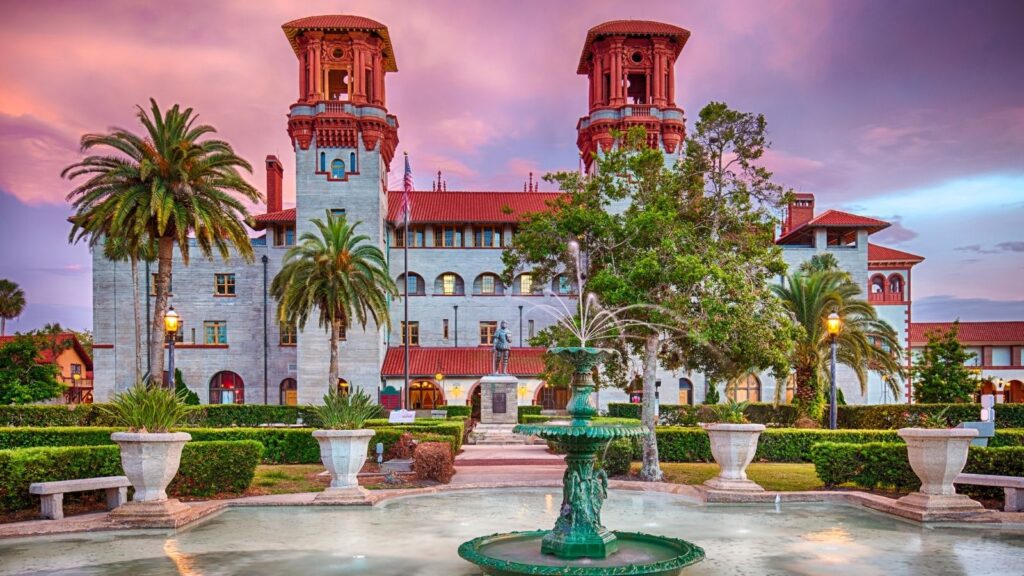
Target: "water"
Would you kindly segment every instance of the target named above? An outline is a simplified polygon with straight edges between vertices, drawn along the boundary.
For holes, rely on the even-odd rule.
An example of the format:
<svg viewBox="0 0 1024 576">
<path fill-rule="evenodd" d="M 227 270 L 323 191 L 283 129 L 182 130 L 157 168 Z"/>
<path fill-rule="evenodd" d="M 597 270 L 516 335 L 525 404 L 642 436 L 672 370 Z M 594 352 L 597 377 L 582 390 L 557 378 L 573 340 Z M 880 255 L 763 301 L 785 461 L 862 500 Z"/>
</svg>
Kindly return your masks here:
<svg viewBox="0 0 1024 576">
<path fill-rule="evenodd" d="M 210 576 L 235 575 L 282 575 L 467 576 L 480 573 L 456 555 L 461 542 L 486 534 L 516 530 L 548 529 L 554 522 L 561 491 L 551 489 L 466 491 L 392 500 L 371 508 L 275 507 L 232 509 L 194 528 L 182 531 L 124 531 L 0 541 L 0 575 Z M 706 549 L 707 559 L 683 572 L 687 575 L 818 575 L 845 576 L 1024 575 L 1024 530 L 923 527 L 855 507 L 821 504 L 694 506 L 670 495 L 612 491 L 601 515 L 610 529 L 644 532 L 686 539 Z"/>
</svg>

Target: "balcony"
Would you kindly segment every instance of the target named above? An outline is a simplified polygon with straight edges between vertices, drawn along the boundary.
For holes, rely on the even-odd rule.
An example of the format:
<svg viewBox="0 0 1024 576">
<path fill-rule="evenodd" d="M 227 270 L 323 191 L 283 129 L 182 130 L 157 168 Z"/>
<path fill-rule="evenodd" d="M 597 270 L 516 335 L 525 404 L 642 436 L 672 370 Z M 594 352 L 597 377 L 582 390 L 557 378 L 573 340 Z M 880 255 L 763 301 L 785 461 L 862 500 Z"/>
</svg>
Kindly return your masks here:
<svg viewBox="0 0 1024 576">
<path fill-rule="evenodd" d="M 873 304 L 898 304 L 907 303 L 903 293 L 899 292 L 879 292 L 875 293 L 869 293 L 868 301 Z"/>
<path fill-rule="evenodd" d="M 65 389 L 63 398 L 65 404 L 78 404 L 87 403 L 91 404 L 93 401 L 93 389 L 94 383 L 92 379 L 84 379 L 82 378 L 76 379 L 60 376 L 59 380 L 68 387 Z"/>
</svg>

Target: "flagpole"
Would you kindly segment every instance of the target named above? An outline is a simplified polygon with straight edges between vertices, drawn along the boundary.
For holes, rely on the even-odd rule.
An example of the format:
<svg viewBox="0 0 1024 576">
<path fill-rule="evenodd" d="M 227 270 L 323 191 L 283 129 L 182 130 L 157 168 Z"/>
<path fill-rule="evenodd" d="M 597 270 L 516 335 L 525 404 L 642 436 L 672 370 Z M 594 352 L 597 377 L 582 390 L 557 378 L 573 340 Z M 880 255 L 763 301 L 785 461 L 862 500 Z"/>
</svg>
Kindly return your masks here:
<svg viewBox="0 0 1024 576">
<path fill-rule="evenodd" d="M 409 317 L 409 309 L 408 276 L 409 272 L 408 261 L 409 225 L 410 207 L 408 201 L 408 194 L 409 188 L 406 175 L 403 185 L 404 203 L 403 201 L 404 223 L 402 232 L 404 236 L 403 249 L 403 258 L 404 270 L 403 277 L 405 285 L 403 302 L 404 312 L 403 332 L 404 362 L 404 386 L 402 396 L 402 410 L 408 409 L 408 404 L 410 380 L 409 365 L 410 359 L 409 345 L 410 335 L 408 315 Z M 406 174 L 409 170 L 408 156 L 406 151 L 405 158 Z"/>
</svg>

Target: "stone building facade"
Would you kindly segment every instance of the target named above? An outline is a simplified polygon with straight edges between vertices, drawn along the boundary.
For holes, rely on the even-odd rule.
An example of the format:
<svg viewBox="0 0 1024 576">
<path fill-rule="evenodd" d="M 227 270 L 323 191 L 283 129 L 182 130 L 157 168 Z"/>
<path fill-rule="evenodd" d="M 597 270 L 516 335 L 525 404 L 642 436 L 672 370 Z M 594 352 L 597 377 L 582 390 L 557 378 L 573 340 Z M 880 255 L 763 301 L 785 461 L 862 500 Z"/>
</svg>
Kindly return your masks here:
<svg viewBox="0 0 1024 576">
<path fill-rule="evenodd" d="M 560 410 L 566 393 L 544 386 L 540 349 L 529 348 L 528 339 L 552 323 L 551 308 L 575 302 L 575 286 L 566 278 L 538 286 L 526 270 L 506 286 L 500 279 L 502 248 L 508 245 L 523 214 L 544 209 L 557 192 L 540 192 L 530 179 L 522 191 L 449 191 L 440 176 L 432 191 L 411 192 L 411 228 L 403 235 L 399 204 L 402 191 L 387 190 L 397 145 L 399 122 L 386 106 L 386 74 L 397 72 L 397 61 L 386 26 L 358 16 L 315 16 L 290 22 L 282 26 L 298 63 L 298 99 L 289 109 L 288 129 L 296 160 L 296 207 L 285 209 L 282 204 L 282 169 L 277 157 L 267 156 L 267 210 L 255 218 L 254 260 L 248 263 L 234 255 L 227 261 L 194 258 L 187 267 L 175 253 L 171 303 L 184 320 L 176 343 L 176 363 L 188 385 L 206 402 L 307 404 L 317 402 L 335 381 L 346 390 L 363 389 L 389 406 L 404 400 L 412 408 L 471 403 L 481 377 L 489 373 L 490 335 L 501 320 L 507 322 L 514 339 L 511 372 L 520 378 L 518 401 Z M 410 390 L 404 390 L 403 300 L 392 301 L 392 326 L 349 326 L 341 346 L 339 373 L 328 377 L 329 337 L 315 322 L 299 327 L 281 326 L 269 288 L 288 248 L 329 210 L 344 215 L 386 253 L 393 278 L 409 296 Z M 690 34 L 680 27 L 655 22 L 614 21 L 588 31 L 577 72 L 588 77 L 589 111 L 577 124 L 579 149 L 587 170 L 593 169 L 592 157 L 611 149 L 612 131 L 642 125 L 670 164 L 679 156 L 685 136 L 684 112 L 675 102 L 675 64 Z M 815 216 L 813 196 L 801 195 L 793 206 L 778 240 L 791 267 L 818 253 L 830 252 L 865 290 L 883 273 L 885 291 L 876 301 L 883 316 L 903 335 L 909 335 L 910 269 L 921 258 L 870 244 L 869 237 L 888 223 L 831 210 Z M 97 249 L 93 265 L 96 401 L 102 401 L 131 385 L 134 374 L 134 338 L 129 265 L 105 260 Z M 660 396 L 663 403 L 700 403 L 706 394 L 701 374 L 659 370 Z M 767 374 L 751 374 L 727 391 L 740 399 L 771 401 L 778 384 Z M 876 381 L 865 397 L 850 373 L 841 372 L 840 382 L 848 402 L 889 401 Z M 151 277 L 148 269 L 143 272 L 142 313 L 149 318 Z M 629 399 L 625 391 L 600 391 L 599 404 Z M 887 296 L 891 276 L 903 274 L 898 296 Z M 403 276 L 405 243 L 409 243 L 409 278 Z"/>
</svg>

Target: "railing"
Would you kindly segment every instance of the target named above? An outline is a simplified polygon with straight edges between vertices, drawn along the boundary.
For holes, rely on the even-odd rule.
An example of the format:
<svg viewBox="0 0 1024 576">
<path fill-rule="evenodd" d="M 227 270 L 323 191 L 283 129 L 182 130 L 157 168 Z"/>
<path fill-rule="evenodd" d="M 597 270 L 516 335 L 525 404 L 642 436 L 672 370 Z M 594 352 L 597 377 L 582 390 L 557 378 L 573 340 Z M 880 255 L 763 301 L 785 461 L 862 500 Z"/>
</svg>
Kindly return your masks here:
<svg viewBox="0 0 1024 576">
<path fill-rule="evenodd" d="M 868 301 L 872 303 L 903 303 L 906 301 L 903 293 L 899 292 L 894 293 L 892 292 L 870 292 L 869 294 Z"/>
<path fill-rule="evenodd" d="M 649 104 L 632 104 L 628 106 L 631 110 L 630 116 L 652 116 L 652 109 L 653 105 Z"/>
<path fill-rule="evenodd" d="M 68 404 L 93 403 L 93 385 L 94 383 L 92 379 L 80 379 L 76 380 L 72 378 L 60 377 L 61 381 L 68 386 L 64 393 L 64 402 Z"/>
</svg>

